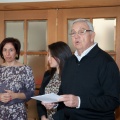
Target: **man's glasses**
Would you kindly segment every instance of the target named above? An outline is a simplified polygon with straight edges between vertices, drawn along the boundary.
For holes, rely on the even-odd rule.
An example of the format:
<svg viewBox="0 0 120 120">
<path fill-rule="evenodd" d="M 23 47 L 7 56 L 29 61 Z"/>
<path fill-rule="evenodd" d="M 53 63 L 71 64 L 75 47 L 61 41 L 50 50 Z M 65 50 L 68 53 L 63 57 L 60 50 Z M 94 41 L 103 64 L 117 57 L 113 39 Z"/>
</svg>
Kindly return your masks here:
<svg viewBox="0 0 120 120">
<path fill-rule="evenodd" d="M 81 29 L 77 32 L 74 31 L 69 34 L 73 37 L 77 34 L 76 33 L 79 35 L 82 35 L 86 33 L 87 32 L 93 31 L 91 30 Z"/>
</svg>

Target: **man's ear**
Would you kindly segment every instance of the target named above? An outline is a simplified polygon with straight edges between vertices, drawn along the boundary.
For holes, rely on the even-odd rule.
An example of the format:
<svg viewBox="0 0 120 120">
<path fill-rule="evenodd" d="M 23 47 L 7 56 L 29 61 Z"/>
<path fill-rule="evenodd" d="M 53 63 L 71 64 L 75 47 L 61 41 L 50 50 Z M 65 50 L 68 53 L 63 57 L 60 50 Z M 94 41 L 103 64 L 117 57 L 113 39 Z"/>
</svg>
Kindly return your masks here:
<svg viewBox="0 0 120 120">
<path fill-rule="evenodd" d="M 95 32 L 92 32 L 91 35 L 91 42 L 94 42 L 95 34 Z"/>
</svg>

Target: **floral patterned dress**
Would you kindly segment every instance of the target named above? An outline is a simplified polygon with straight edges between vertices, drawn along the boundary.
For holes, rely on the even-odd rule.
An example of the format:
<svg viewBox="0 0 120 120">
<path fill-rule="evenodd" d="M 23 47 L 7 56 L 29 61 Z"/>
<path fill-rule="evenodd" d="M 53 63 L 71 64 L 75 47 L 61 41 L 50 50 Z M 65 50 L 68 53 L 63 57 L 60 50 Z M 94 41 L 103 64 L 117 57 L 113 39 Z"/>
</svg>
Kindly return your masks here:
<svg viewBox="0 0 120 120">
<path fill-rule="evenodd" d="M 59 88 L 61 83 L 61 78 L 60 80 L 59 74 L 55 73 L 45 88 L 45 94 L 54 93 L 58 94 L 57 93 L 59 92 Z M 47 110 L 47 112 L 48 120 L 53 120 L 52 116 L 54 115 L 57 110 L 57 108 L 52 108 L 54 109 Z"/>
<path fill-rule="evenodd" d="M 26 108 L 24 103 L 30 99 L 30 97 L 34 95 L 34 92 L 35 86 L 33 74 L 31 68 L 29 66 L 23 65 L 25 66 L 16 66 L 12 67 L 0 66 L 0 94 L 6 92 L 3 90 L 10 90 L 15 92 L 16 93 L 24 93 L 26 97 L 26 99 L 14 99 L 10 101 L 7 103 L 0 102 L 0 120 L 27 120 L 27 115 Z"/>
</svg>

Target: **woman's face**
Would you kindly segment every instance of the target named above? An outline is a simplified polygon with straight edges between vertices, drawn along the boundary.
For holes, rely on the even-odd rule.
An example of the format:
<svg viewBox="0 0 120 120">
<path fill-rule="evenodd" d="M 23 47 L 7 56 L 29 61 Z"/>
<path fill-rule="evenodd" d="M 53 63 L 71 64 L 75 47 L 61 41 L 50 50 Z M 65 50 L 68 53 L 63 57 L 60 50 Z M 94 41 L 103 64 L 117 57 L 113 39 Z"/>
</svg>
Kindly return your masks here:
<svg viewBox="0 0 120 120">
<path fill-rule="evenodd" d="M 48 53 L 48 61 L 51 68 L 58 68 L 59 66 L 59 65 L 56 60 L 52 57 L 50 51 Z"/>
<path fill-rule="evenodd" d="M 6 62 L 11 62 L 15 60 L 16 55 L 16 51 L 13 45 L 11 44 L 13 43 L 6 43 L 3 48 L 2 53 L 4 58 Z"/>
</svg>

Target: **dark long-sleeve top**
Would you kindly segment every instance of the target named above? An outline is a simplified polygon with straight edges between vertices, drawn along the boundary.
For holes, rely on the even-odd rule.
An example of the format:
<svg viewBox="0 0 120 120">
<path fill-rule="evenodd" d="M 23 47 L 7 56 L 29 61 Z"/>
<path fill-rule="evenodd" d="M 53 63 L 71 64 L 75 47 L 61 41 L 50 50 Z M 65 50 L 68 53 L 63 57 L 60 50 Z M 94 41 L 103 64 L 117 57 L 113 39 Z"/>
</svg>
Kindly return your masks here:
<svg viewBox="0 0 120 120">
<path fill-rule="evenodd" d="M 80 97 L 81 101 L 81 104 L 79 109 L 66 107 L 64 110 L 64 114 L 71 120 L 114 120 L 114 111 L 119 105 L 119 93 L 120 83 L 119 85 L 120 79 L 119 74 L 119 70 L 115 62 L 111 56 L 102 50 L 96 45 L 88 54 L 81 59 L 81 61 L 78 61 L 75 55 L 74 55 L 67 61 L 63 70 L 63 72 L 61 80 L 60 94 L 72 94 Z"/>
<path fill-rule="evenodd" d="M 51 78 L 50 75 L 50 71 L 46 71 L 43 77 L 43 80 L 39 91 L 39 95 L 41 95 L 45 94 L 45 88 L 46 86 L 49 82 Z M 39 118 L 41 118 L 42 115 L 45 115 L 47 118 L 47 113 L 46 109 L 41 103 L 41 101 L 37 101 L 37 109 Z"/>
</svg>

